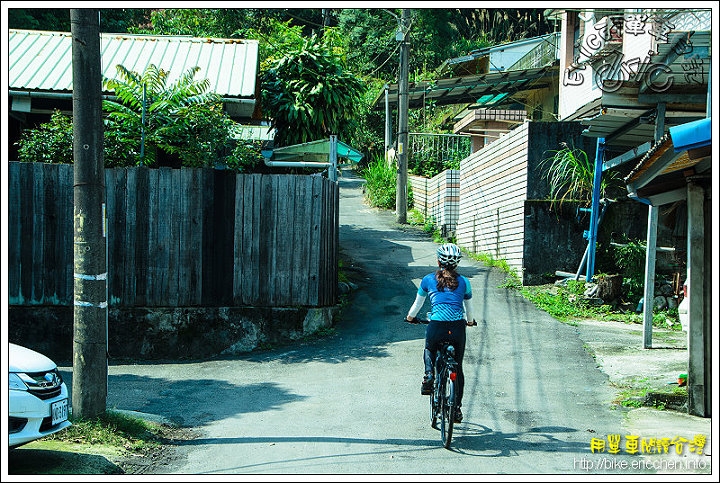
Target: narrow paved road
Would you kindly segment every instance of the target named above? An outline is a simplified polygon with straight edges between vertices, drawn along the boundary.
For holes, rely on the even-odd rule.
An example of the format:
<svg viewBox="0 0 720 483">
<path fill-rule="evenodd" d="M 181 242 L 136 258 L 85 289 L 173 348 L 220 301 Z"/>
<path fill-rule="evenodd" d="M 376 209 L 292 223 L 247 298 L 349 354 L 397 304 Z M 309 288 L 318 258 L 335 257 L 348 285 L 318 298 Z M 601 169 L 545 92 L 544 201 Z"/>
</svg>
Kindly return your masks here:
<svg viewBox="0 0 720 483">
<path fill-rule="evenodd" d="M 434 473 L 477 474 L 584 474 L 583 462 L 604 457 L 589 451 L 591 440 L 622 433 L 623 411 L 609 408 L 614 392 L 578 337 L 576 330 L 549 317 L 512 291 L 501 288 L 504 276 L 464 257 L 459 270 L 472 280 L 474 312 L 480 326 L 467 330 L 465 420 L 456 426 L 451 451 L 441 447 L 439 432 L 429 426 L 429 398 L 420 395 L 424 327 L 402 323 L 421 277 L 435 266 L 435 244 L 420 231 L 396 225 L 394 213 L 368 208 L 363 202 L 362 181 L 347 173 L 340 180 L 340 253 L 351 262 L 344 268 L 358 284 L 333 336 L 257 354 L 205 362 L 111 366 L 108 407 L 161 415 L 179 424 L 196 428 L 198 438 L 178 446 L 179 460 L 151 471 L 162 473 L 219 475 L 224 474 L 411 474 Z M 590 473 L 643 473 L 643 470 L 619 470 L 615 468 L 592 469 Z M 605 455 L 607 462 L 632 462 L 630 455 Z"/>
</svg>

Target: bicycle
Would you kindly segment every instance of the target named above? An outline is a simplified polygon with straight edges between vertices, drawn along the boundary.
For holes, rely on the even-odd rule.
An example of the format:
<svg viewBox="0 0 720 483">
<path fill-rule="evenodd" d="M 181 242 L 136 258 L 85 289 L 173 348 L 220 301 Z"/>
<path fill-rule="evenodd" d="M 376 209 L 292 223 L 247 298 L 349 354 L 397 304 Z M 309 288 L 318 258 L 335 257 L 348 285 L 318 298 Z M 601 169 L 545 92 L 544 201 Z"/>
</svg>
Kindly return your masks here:
<svg viewBox="0 0 720 483">
<path fill-rule="evenodd" d="M 445 448 L 449 449 L 451 443 L 457 408 L 456 394 L 457 395 L 456 383 L 458 363 L 455 359 L 455 349 L 451 341 L 441 341 L 438 346 L 434 367 L 433 388 L 430 399 L 431 421 L 431 428 L 440 430 L 441 440 Z M 405 321 L 413 324 L 429 324 L 428 320 L 415 318 L 413 322 Z M 474 326 L 478 324 L 474 321 L 467 326 Z M 441 425 L 438 429 L 438 419 Z"/>
</svg>

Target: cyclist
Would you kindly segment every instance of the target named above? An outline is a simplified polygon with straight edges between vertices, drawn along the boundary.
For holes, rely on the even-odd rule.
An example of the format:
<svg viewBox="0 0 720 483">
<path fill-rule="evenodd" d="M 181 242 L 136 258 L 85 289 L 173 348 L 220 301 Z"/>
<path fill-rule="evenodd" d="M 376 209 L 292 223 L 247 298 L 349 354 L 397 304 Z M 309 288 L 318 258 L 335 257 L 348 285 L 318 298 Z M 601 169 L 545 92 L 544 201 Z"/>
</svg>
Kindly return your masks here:
<svg viewBox="0 0 720 483">
<path fill-rule="evenodd" d="M 437 351 L 437 344 L 443 340 L 450 340 L 455 348 L 456 360 L 458 364 L 457 377 L 457 409 L 455 413 L 455 422 L 461 422 L 463 417 L 461 409 L 464 385 L 464 376 L 462 366 L 466 340 L 465 326 L 476 325 L 472 312 L 471 302 L 472 292 L 469 280 L 455 270 L 461 258 L 461 252 L 458 246 L 452 243 L 444 243 L 436 250 L 438 270 L 423 277 L 417 292 L 415 300 L 406 317 L 407 322 L 413 322 L 417 314 L 424 304 L 426 297 L 430 296 L 431 310 L 428 314 L 428 325 L 426 330 L 425 345 L 423 356 L 425 372 L 421 388 L 421 395 L 431 395 L 433 383 L 433 366 Z"/>
</svg>

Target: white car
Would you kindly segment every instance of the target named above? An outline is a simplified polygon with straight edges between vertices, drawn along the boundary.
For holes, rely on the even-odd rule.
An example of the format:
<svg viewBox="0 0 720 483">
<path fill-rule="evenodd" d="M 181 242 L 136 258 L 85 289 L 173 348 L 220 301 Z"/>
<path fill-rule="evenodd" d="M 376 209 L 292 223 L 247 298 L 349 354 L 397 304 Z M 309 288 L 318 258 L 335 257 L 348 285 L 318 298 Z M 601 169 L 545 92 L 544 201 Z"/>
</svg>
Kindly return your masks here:
<svg viewBox="0 0 720 483">
<path fill-rule="evenodd" d="M 46 356 L 24 347 L 9 343 L 9 394 L 8 403 L 9 411 L 8 428 L 10 449 L 14 448 L 60 431 L 70 426 L 68 391 L 55 363 Z"/>
</svg>

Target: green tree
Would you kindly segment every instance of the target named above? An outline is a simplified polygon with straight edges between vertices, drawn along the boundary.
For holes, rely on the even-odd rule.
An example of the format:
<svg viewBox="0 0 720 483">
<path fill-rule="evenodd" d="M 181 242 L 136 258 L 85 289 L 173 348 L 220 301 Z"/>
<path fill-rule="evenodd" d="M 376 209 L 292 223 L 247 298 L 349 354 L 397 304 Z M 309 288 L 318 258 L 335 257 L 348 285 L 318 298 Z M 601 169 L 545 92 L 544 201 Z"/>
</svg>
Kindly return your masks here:
<svg viewBox="0 0 720 483">
<path fill-rule="evenodd" d="M 118 64 L 117 68 L 119 79 L 104 79 L 104 88 L 113 92 L 119 101 L 103 100 L 103 108 L 108 113 L 106 129 L 115 131 L 124 144 L 133 147 L 132 151 L 137 152 L 136 165 L 156 166 L 160 152 L 177 155 L 185 166 L 211 165 L 221 158 L 229 139 L 229 130 L 234 123 L 223 112 L 220 96 L 208 91 L 209 79 L 195 81 L 194 77 L 200 67 L 189 68 L 174 84 L 167 85 L 169 72 L 150 64 L 142 75 Z"/>
<path fill-rule="evenodd" d="M 18 161 L 25 162 L 72 164 L 74 160 L 73 143 L 73 125 L 71 117 L 63 114 L 58 110 L 54 110 L 49 122 L 43 123 L 37 128 L 24 130 L 18 142 Z M 137 153 L 133 151 L 133 146 L 125 141 L 118 131 L 105 129 L 104 134 L 104 161 L 107 168 L 127 166 L 133 166 Z"/>
<path fill-rule="evenodd" d="M 289 51 L 282 57 L 274 61 L 261 75 L 263 102 L 267 114 L 272 120 L 272 126 L 277 129 L 275 140 L 278 146 L 297 144 L 318 140 L 333 134 L 337 134 L 341 140 L 350 138 L 354 129 L 357 103 L 361 101 L 365 86 L 361 80 L 345 69 L 341 51 L 334 50 L 329 41 L 325 42 L 314 35 L 304 41 L 300 47 Z"/>
<path fill-rule="evenodd" d="M 245 10 L 237 9 L 209 9 L 187 8 L 154 9 L 150 14 L 150 23 L 145 25 L 136 26 L 131 29 L 132 33 L 159 35 L 189 35 L 197 37 L 225 37 L 230 38 L 234 37 L 235 27 L 236 22 L 242 24 L 242 14 Z"/>
<path fill-rule="evenodd" d="M 395 82 L 399 59 L 398 54 L 399 43 L 396 39 L 396 34 L 398 27 L 399 10 L 391 12 L 380 9 L 341 9 L 338 13 L 338 29 L 343 32 L 348 64 L 356 72 L 364 76 L 375 77 L 387 82 Z"/>
<path fill-rule="evenodd" d="M 10 8 L 7 15 L 9 28 L 14 29 L 44 30 L 53 31 L 70 31 L 70 9 L 54 8 Z M 127 32 L 135 26 L 147 23 L 150 13 L 150 9 L 119 9 L 100 9 L 100 32 L 122 33 Z"/>
</svg>

